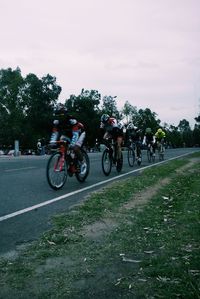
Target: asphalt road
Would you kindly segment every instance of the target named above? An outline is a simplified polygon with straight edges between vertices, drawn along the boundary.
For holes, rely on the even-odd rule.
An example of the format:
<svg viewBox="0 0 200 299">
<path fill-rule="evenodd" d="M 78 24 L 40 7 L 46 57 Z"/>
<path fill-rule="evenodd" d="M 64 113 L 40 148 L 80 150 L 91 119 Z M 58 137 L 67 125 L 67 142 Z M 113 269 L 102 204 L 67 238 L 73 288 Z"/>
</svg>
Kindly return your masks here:
<svg viewBox="0 0 200 299">
<path fill-rule="evenodd" d="M 136 175 L 139 169 L 150 165 L 147 161 L 145 152 L 143 152 L 143 159 L 142 164 L 139 168 L 136 164 L 133 168 L 129 167 L 127 162 L 126 153 L 124 151 L 124 166 L 119 176 L 114 167 L 109 177 L 105 177 L 101 168 L 101 157 L 102 153 L 93 153 L 89 154 L 90 160 L 90 173 L 86 182 L 82 183 L 78 182 L 75 177 L 68 177 L 66 184 L 61 190 L 55 191 L 50 188 L 46 180 L 46 166 L 49 156 L 31 156 L 9 157 L 0 156 L 0 255 L 12 256 L 15 252 L 15 250 L 36 239 L 45 231 L 51 227 L 51 223 L 52 216 L 69 210 L 75 205 L 80 202 L 91 192 L 103 187 L 108 184 L 113 180 L 117 180 Z M 184 149 L 167 149 L 165 155 L 165 161 L 169 159 L 200 150 L 197 148 L 186 148 Z"/>
</svg>

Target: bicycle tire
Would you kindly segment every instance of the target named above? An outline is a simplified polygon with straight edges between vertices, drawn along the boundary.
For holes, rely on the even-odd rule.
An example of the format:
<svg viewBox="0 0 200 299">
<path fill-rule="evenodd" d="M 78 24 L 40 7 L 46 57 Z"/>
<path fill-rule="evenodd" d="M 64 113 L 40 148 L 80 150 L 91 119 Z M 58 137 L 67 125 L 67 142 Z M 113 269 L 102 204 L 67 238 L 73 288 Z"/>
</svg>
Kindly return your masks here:
<svg viewBox="0 0 200 299">
<path fill-rule="evenodd" d="M 67 165 L 66 160 L 62 161 L 64 160 L 61 161 L 62 157 L 62 154 L 59 152 L 54 152 L 50 157 L 47 164 L 46 170 L 46 174 L 47 180 L 49 184 L 52 189 L 57 190 L 61 189 L 64 185 L 67 179 Z"/>
<path fill-rule="evenodd" d="M 79 182 L 84 182 L 86 179 L 89 173 L 90 167 L 90 163 L 89 158 L 87 152 L 83 149 L 81 149 L 82 154 L 83 156 L 83 160 L 86 164 L 87 165 L 86 172 L 83 174 L 79 173 L 81 172 L 76 172 L 75 175 L 76 177 Z"/>
<path fill-rule="evenodd" d="M 148 150 L 147 148 L 147 158 L 149 163 L 151 163 L 152 159 L 152 155 L 149 148 Z"/>
<path fill-rule="evenodd" d="M 108 176 L 110 174 L 112 167 L 112 158 L 110 154 L 109 149 L 105 149 L 103 152 L 102 157 L 102 168 L 104 175 Z"/>
<path fill-rule="evenodd" d="M 132 167 L 134 166 L 135 160 L 135 153 L 133 149 L 134 148 L 129 147 L 128 150 L 127 154 L 128 162 L 129 166 Z"/>
<path fill-rule="evenodd" d="M 142 162 L 142 157 L 141 155 L 140 160 L 138 158 L 137 162 L 138 166 L 140 166 Z"/>
<path fill-rule="evenodd" d="M 121 151 L 121 155 L 120 160 L 119 158 L 116 162 L 116 169 L 118 173 L 121 172 L 123 165 L 123 155 Z"/>
</svg>

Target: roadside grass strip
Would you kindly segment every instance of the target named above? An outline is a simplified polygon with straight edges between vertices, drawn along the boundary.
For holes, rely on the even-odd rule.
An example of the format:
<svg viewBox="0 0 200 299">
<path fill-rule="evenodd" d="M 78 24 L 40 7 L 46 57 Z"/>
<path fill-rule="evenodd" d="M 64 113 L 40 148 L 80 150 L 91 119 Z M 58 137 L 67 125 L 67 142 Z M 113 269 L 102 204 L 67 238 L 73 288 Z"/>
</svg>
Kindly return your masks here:
<svg viewBox="0 0 200 299">
<path fill-rule="evenodd" d="M 0 263 L 0 298 L 92 298 L 175 298 L 196 299 L 200 298 L 200 181 L 200 154 L 193 155 L 170 162 L 141 172 L 138 176 L 115 182 L 86 198 L 83 203 L 75 207 L 69 212 L 53 218 L 54 228 L 44 234 L 42 238 L 25 249 L 19 252 L 15 259 L 9 259 L 1 258 Z"/>
</svg>

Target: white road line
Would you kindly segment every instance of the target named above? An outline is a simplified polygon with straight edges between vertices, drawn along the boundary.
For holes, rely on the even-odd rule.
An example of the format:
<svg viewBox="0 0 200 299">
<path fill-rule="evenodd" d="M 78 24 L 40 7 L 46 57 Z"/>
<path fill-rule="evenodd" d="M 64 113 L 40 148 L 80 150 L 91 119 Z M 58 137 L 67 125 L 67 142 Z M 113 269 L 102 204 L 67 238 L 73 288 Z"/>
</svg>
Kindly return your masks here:
<svg viewBox="0 0 200 299">
<path fill-rule="evenodd" d="M 76 194 L 89 190 L 95 187 L 100 186 L 107 183 L 126 176 L 138 171 L 139 171 L 165 163 L 171 160 L 177 159 L 181 157 L 186 156 L 193 153 L 192 151 L 192 153 L 188 153 L 175 157 L 153 164 L 130 171 L 127 173 L 122 174 L 103 181 L 97 183 L 87 187 L 71 192 L 55 198 L 27 208 L 20 210 L 17 211 L 10 214 L 5 215 L 0 217 L 0 222 L 4 221 L 10 218 L 16 217 L 17 216 L 31 211 L 42 207 L 53 203 L 69 197 Z"/>
<path fill-rule="evenodd" d="M 14 171 L 23 170 L 35 169 L 37 167 L 32 166 L 34 167 L 27 167 L 21 168 L 17 168 L 13 169 L 15 168 L 11 169 L 6 169 L 5 172 L 10 172 Z"/>
</svg>

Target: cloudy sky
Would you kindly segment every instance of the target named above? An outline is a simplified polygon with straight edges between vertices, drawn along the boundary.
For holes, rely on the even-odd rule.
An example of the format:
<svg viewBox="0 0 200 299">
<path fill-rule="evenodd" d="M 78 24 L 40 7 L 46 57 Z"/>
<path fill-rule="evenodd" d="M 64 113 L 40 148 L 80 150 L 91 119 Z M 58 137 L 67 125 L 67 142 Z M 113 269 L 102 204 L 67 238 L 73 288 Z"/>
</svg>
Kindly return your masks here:
<svg viewBox="0 0 200 299">
<path fill-rule="evenodd" d="M 71 94 L 79 95 L 82 88 L 98 90 L 102 96 L 108 95 L 116 96 L 117 106 L 120 110 L 125 102 L 129 101 L 132 105 L 142 109 L 149 108 L 156 113 L 163 123 L 178 125 L 180 120 L 186 118 L 193 126 L 195 117 L 199 114 L 200 106 L 200 0 L 56 0 L 0 0 L 0 69 L 20 67 L 23 77 L 30 73 L 34 73 L 40 78 L 48 73 L 57 78 L 57 83 L 63 88 L 59 100 L 64 101 Z"/>
</svg>

